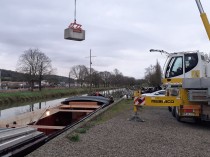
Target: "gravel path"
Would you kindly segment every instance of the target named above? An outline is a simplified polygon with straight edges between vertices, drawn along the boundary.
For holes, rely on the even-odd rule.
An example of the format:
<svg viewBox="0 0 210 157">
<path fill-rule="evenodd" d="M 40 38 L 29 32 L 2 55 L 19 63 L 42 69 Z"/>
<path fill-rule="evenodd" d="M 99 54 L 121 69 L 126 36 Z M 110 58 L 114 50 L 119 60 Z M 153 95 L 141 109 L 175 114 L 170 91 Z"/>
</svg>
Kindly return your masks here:
<svg viewBox="0 0 210 157">
<path fill-rule="evenodd" d="M 66 137 L 55 138 L 35 151 L 28 155 L 28 157 L 40 156 L 47 157 L 96 157 L 179 157 L 183 156 L 200 157 L 210 157 L 210 127 L 207 125 L 200 125 L 192 123 L 181 123 L 176 121 L 168 111 L 167 108 L 158 108 L 148 107 L 141 111 L 140 112 L 141 116 L 146 122 L 132 122 L 127 120 L 133 115 L 132 108 L 124 112 L 119 113 L 117 116 L 102 124 L 96 126 L 87 131 L 87 133 L 80 135 L 81 139 L 79 142 L 70 142 Z"/>
</svg>

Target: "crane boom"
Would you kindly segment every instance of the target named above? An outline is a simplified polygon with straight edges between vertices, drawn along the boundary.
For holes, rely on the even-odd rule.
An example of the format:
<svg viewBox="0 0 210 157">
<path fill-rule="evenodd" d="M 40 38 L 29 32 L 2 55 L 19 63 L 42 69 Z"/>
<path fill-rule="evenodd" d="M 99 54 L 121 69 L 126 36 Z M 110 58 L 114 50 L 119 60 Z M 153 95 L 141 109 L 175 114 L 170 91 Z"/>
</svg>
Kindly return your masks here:
<svg viewBox="0 0 210 157">
<path fill-rule="evenodd" d="M 195 0 L 197 4 L 200 14 L 201 18 L 207 33 L 209 39 L 210 41 L 210 26 L 206 13 L 205 13 L 201 3 L 200 0 Z"/>
</svg>

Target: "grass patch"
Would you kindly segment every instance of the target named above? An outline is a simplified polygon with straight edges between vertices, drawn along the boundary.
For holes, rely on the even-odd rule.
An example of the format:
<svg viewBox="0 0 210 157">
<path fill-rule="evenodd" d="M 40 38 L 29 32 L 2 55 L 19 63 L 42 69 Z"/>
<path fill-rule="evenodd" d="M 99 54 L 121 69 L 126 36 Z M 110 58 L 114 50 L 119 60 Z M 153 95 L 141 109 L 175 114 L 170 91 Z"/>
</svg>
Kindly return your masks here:
<svg viewBox="0 0 210 157">
<path fill-rule="evenodd" d="M 80 137 L 79 134 L 75 133 L 73 134 L 71 134 L 67 136 L 68 139 L 73 142 L 77 142 L 80 141 Z"/>
<path fill-rule="evenodd" d="M 101 124 L 111 119 L 119 114 L 129 110 L 133 107 L 133 100 L 122 100 L 122 101 L 115 105 L 110 108 L 103 113 L 87 123 L 80 128 L 76 129 L 76 131 L 67 135 L 67 138 L 71 141 L 76 142 L 80 140 L 79 134 L 83 134 L 87 132 L 90 128 L 95 126 L 96 125 Z"/>
<path fill-rule="evenodd" d="M 105 122 L 113 118 L 118 115 L 118 114 L 131 109 L 133 105 L 133 100 L 122 100 L 121 102 L 117 104 L 110 108 L 106 111 L 97 117 L 86 124 L 85 125 L 84 127 L 89 128 L 93 127 L 94 126 Z"/>
<path fill-rule="evenodd" d="M 79 142 L 80 140 L 80 135 L 78 134 L 85 134 L 87 132 L 88 128 L 82 127 L 77 129 L 72 133 L 69 134 L 65 137 L 68 139 L 72 142 Z"/>
<path fill-rule="evenodd" d="M 28 91 L 24 91 L 10 92 L 0 93 L 0 105 L 10 104 L 15 103 L 21 103 L 33 101 L 37 101 L 49 99 L 56 98 L 60 98 L 70 96 L 87 93 L 89 92 L 89 88 L 67 88 L 63 89 L 42 89 L 42 91 L 32 91 L 34 92 Z M 112 89 L 111 87 L 109 88 L 97 88 L 94 90 L 100 91 L 105 90 Z"/>
<path fill-rule="evenodd" d="M 76 131 L 77 133 L 84 134 L 87 132 L 88 128 L 83 128 L 85 127 L 81 128 L 78 128 Z"/>
</svg>

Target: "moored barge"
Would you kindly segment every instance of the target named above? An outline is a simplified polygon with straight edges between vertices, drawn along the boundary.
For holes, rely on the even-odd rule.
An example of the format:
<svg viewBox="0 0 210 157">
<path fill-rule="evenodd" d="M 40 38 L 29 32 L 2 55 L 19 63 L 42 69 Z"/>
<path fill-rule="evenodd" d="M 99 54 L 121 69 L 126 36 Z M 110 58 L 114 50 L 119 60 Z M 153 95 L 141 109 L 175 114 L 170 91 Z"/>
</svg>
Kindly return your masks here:
<svg viewBox="0 0 210 157">
<path fill-rule="evenodd" d="M 100 96 L 77 96 L 71 97 L 66 99 L 59 104 L 55 107 L 44 109 L 39 110 L 27 113 L 14 117 L 6 119 L 0 120 L 0 156 L 14 156 L 19 155 L 24 152 L 25 154 L 34 150 L 34 149 L 67 130 L 72 126 L 80 122 L 93 114 L 99 110 L 105 107 L 110 104 L 113 100 Z"/>
</svg>

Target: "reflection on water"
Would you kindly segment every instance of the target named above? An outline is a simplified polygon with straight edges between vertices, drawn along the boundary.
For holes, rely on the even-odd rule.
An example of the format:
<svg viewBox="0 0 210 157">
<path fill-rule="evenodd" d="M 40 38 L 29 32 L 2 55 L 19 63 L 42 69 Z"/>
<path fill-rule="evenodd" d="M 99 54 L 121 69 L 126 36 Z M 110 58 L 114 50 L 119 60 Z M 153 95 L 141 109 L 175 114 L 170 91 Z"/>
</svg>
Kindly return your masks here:
<svg viewBox="0 0 210 157">
<path fill-rule="evenodd" d="M 63 99 L 58 99 L 49 101 L 34 103 L 22 106 L 14 107 L 2 110 L 0 110 L 0 119 L 4 119 L 10 117 L 18 115 L 29 112 L 35 111 L 39 109 L 43 109 L 45 108 L 57 106 L 60 102 L 64 100 L 66 98 L 61 98 Z"/>
<path fill-rule="evenodd" d="M 14 107 L 2 110 L 0 110 L 0 119 L 4 119 L 10 117 L 11 117 L 25 113 L 35 111 L 39 109 L 43 109 L 51 107 L 54 107 L 60 104 L 60 102 L 66 99 L 67 98 L 59 98 L 61 99 L 56 99 L 54 100 L 41 102 L 35 103 L 30 103 L 26 105 L 22 106 Z M 123 95 L 124 89 L 118 89 L 114 90 L 110 90 L 99 92 L 102 94 L 106 97 L 113 96 L 115 99 L 121 97 Z M 83 95 L 84 96 L 88 94 Z"/>
</svg>

